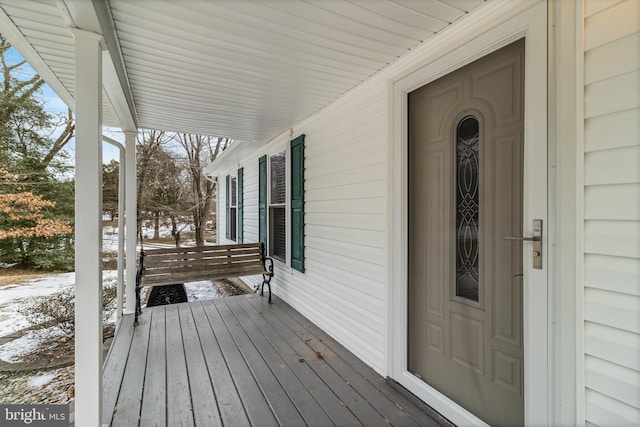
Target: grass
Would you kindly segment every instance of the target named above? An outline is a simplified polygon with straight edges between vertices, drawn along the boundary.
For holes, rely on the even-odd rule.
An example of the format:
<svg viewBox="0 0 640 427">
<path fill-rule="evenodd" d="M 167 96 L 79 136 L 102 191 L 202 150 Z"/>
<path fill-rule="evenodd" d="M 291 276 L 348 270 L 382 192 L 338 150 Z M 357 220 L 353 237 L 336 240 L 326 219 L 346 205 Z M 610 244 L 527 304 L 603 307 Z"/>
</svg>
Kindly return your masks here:
<svg viewBox="0 0 640 427">
<path fill-rule="evenodd" d="M 11 284 L 19 284 L 31 279 L 34 279 L 46 276 L 51 274 L 51 273 L 40 271 L 42 270 L 34 270 L 17 268 L 13 267 L 15 268 L 0 269 L 0 286 L 5 286 Z"/>
<path fill-rule="evenodd" d="M 0 383 L 4 385 L 0 389 L 0 403 L 5 404 L 65 404 L 70 402 L 74 396 L 74 365 L 51 369 L 49 368 L 29 371 L 7 372 L 0 372 Z M 53 377 L 49 383 L 43 386 L 35 386 L 28 383 L 31 378 L 40 376 L 50 374 Z"/>
</svg>

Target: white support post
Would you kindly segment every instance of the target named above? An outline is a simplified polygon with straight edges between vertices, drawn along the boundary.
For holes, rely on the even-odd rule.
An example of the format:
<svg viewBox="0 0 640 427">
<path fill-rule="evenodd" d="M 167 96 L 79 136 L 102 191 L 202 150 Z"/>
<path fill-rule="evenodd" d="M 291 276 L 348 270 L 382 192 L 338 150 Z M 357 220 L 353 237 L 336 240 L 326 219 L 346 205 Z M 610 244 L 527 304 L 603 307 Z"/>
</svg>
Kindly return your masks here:
<svg viewBox="0 0 640 427">
<path fill-rule="evenodd" d="M 123 294 L 125 259 L 124 261 L 125 247 L 125 221 L 126 201 L 125 197 L 126 189 L 126 158 L 124 150 L 120 149 L 119 152 L 118 205 L 118 249 L 117 268 L 118 274 L 117 281 L 118 285 L 117 292 L 117 325 L 123 314 Z"/>
<path fill-rule="evenodd" d="M 125 297 L 126 301 L 125 310 L 125 314 L 132 314 L 135 310 L 135 286 L 137 254 L 137 185 L 136 162 L 136 140 L 137 132 L 125 132 L 126 180 L 126 282 Z"/>
<path fill-rule="evenodd" d="M 76 273 L 75 336 L 75 425 L 98 426 L 101 420 L 102 375 L 102 239 L 102 151 L 101 100 L 102 94 L 101 67 L 102 55 L 99 34 L 72 28 L 75 44 L 75 92 L 76 110 L 75 161 L 75 269 Z"/>
<path fill-rule="evenodd" d="M 103 136 L 103 141 L 119 149 L 119 164 L 118 187 L 118 239 L 117 262 L 117 284 L 116 307 L 116 315 L 117 319 L 116 326 L 117 331 L 123 314 L 124 280 L 124 271 L 125 265 L 124 261 L 125 235 L 125 217 L 126 203 L 125 199 L 126 179 L 126 172 L 125 174 L 126 162 L 125 149 L 123 145 L 117 141 L 107 136 Z"/>
</svg>

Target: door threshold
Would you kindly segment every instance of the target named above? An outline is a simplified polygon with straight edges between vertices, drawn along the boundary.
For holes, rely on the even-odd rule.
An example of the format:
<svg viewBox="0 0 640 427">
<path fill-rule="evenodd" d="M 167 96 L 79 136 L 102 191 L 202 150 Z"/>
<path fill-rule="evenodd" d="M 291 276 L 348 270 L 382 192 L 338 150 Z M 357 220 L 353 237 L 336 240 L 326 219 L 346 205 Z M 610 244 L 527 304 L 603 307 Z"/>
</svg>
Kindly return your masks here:
<svg viewBox="0 0 640 427">
<path fill-rule="evenodd" d="M 393 388 L 401 394 L 429 417 L 437 422 L 440 427 L 455 427 L 455 424 L 449 420 L 432 407 L 426 403 L 402 385 L 390 377 L 386 377 L 386 382 Z"/>
</svg>

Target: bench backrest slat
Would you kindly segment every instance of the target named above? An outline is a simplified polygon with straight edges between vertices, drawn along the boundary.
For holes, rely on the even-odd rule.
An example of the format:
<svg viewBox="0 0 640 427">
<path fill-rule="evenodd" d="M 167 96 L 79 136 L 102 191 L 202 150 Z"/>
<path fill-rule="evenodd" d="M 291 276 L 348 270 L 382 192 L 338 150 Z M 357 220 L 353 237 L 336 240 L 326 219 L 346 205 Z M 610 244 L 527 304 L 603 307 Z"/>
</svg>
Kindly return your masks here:
<svg viewBox="0 0 640 427">
<path fill-rule="evenodd" d="M 220 245 L 214 245 L 194 247 L 167 248 L 153 249 L 145 250 L 145 257 L 149 254 L 157 255 L 162 254 L 196 253 L 198 252 L 215 251 L 223 251 L 227 250 L 236 251 L 248 248 L 259 249 L 259 243 L 246 243 L 242 244 Z"/>
<path fill-rule="evenodd" d="M 151 270 L 159 268 L 171 268 L 172 266 L 191 265 L 215 266 L 219 264 L 223 264 L 227 265 L 231 264 L 250 263 L 254 263 L 258 264 L 262 263 L 262 257 L 258 254 L 253 254 L 249 255 L 243 255 L 231 257 L 223 256 L 225 257 L 188 258 L 165 259 L 161 260 L 153 259 L 145 259 L 145 274 L 148 274 Z"/>
<path fill-rule="evenodd" d="M 265 270 L 264 262 L 260 243 L 179 248 L 150 249 L 144 252 L 144 271 L 141 286 L 155 286 L 176 283 L 185 283 L 191 281 L 237 277 L 270 273 Z"/>
<path fill-rule="evenodd" d="M 159 254 L 151 251 L 145 251 L 145 267 L 150 263 L 165 261 L 170 261 L 186 259 L 226 258 L 231 258 L 254 255 L 261 256 L 260 248 L 252 248 L 248 249 L 231 250 L 229 249 L 221 250 L 194 251 L 188 252 L 183 251 L 172 253 L 167 253 L 163 248 L 163 252 Z"/>
</svg>

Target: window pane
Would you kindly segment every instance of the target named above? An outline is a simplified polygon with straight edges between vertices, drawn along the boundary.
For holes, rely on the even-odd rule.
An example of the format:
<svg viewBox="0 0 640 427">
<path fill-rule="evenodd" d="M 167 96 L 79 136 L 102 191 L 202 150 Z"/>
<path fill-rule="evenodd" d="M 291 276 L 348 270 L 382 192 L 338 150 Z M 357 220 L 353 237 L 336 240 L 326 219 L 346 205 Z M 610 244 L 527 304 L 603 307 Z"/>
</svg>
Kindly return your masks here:
<svg viewBox="0 0 640 427">
<path fill-rule="evenodd" d="M 280 206 L 281 207 L 270 207 L 269 212 L 269 254 L 274 258 L 284 262 L 286 258 L 286 249 L 285 208 Z"/>
<path fill-rule="evenodd" d="M 237 212 L 235 207 L 231 207 L 230 210 L 229 220 L 230 222 L 230 234 L 229 239 L 235 241 L 236 241 L 237 219 Z"/>
<path fill-rule="evenodd" d="M 286 199 L 285 164 L 285 152 L 284 150 L 270 157 L 270 204 L 284 204 Z"/>
<path fill-rule="evenodd" d="M 479 245 L 478 239 L 479 209 L 479 122 L 473 117 L 466 117 L 458 125 L 456 135 L 456 166 L 457 170 L 456 195 L 456 295 L 473 301 L 479 301 Z"/>
<path fill-rule="evenodd" d="M 236 206 L 237 204 L 237 180 L 234 176 L 231 179 L 231 187 L 230 191 L 231 195 L 231 206 Z"/>
</svg>

